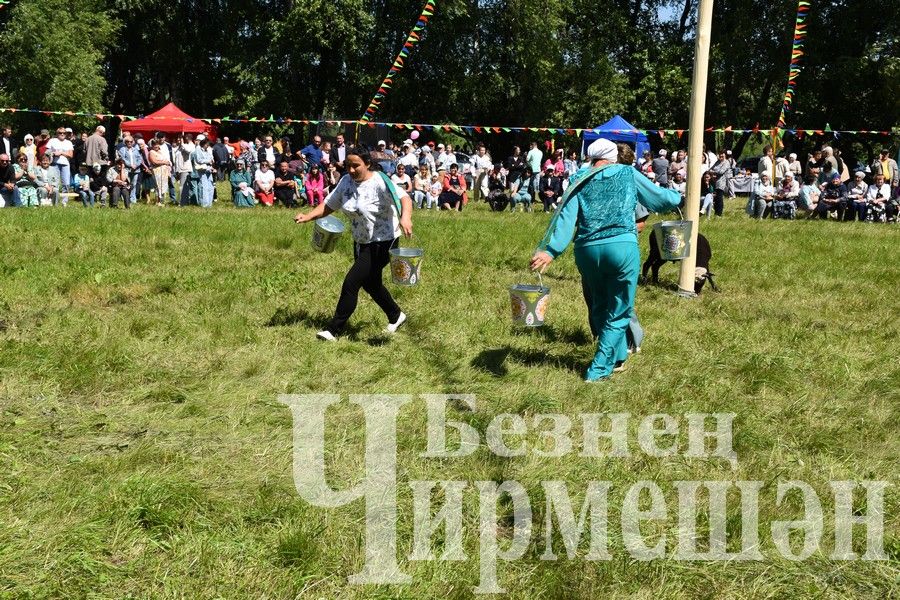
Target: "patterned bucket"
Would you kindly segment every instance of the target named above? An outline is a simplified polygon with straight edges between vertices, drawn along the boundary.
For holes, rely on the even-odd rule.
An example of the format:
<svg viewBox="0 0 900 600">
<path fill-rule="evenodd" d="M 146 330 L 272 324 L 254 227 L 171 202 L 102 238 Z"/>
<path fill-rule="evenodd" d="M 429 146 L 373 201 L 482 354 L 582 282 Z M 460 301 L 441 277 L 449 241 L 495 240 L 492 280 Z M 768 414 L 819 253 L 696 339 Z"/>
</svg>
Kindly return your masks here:
<svg viewBox="0 0 900 600">
<path fill-rule="evenodd" d="M 332 252 L 345 229 L 344 225 L 340 220 L 330 215 L 316 220 L 314 224 L 312 240 L 312 247 L 317 251 L 323 253 L 328 253 Z"/>
<path fill-rule="evenodd" d="M 663 221 L 658 223 L 654 224 L 654 230 L 656 237 L 657 245 L 662 259 L 667 261 L 684 260 L 690 253 L 690 246 L 692 231 L 692 221 Z"/>
<path fill-rule="evenodd" d="M 509 288 L 513 322 L 517 325 L 529 327 L 541 327 L 544 323 L 546 310 L 549 303 L 550 288 L 543 286 L 542 281 L 538 285 L 516 284 Z"/>
<path fill-rule="evenodd" d="M 413 286 L 417 284 L 420 278 L 421 263 L 424 255 L 424 250 L 420 248 L 393 248 L 389 250 L 390 258 L 390 263 L 392 279 L 393 283 L 403 286 Z"/>
</svg>

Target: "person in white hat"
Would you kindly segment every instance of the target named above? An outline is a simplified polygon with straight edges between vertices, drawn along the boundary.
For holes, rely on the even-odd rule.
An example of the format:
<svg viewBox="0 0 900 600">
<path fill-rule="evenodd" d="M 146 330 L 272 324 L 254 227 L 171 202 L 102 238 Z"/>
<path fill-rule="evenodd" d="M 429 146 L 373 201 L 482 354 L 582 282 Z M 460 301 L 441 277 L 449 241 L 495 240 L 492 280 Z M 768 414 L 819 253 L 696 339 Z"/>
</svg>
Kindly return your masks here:
<svg viewBox="0 0 900 600">
<path fill-rule="evenodd" d="M 586 298 L 589 302 L 591 329 L 598 333 L 598 341 L 595 356 L 585 375 L 585 381 L 594 382 L 609 378 L 614 371 L 622 368 L 627 357 L 626 329 L 631 319 L 640 266 L 640 258 L 635 221 L 635 208 L 638 201 L 650 211 L 667 212 L 677 207 L 682 199 L 677 192 L 656 186 L 630 165 L 616 164 L 619 150 L 614 142 L 599 138 L 586 149 L 590 168 L 583 168 L 576 172 L 540 245 L 544 249 L 535 253 L 531 260 L 531 269 L 542 271 L 574 241 L 575 262 L 581 274 Z"/>
</svg>

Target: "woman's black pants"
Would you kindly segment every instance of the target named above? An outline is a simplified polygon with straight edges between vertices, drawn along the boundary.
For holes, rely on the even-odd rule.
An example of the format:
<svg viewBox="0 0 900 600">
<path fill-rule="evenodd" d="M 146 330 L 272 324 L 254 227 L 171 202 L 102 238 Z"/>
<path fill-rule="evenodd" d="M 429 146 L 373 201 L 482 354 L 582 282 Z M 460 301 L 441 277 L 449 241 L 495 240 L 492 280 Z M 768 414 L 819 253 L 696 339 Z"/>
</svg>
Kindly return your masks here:
<svg viewBox="0 0 900 600">
<path fill-rule="evenodd" d="M 366 244 L 354 244 L 355 261 L 345 277 L 334 316 L 326 329 L 334 335 L 340 335 L 357 306 L 360 287 L 366 291 L 387 316 L 389 323 L 395 323 L 400 316 L 401 311 L 382 281 L 382 271 L 389 262 L 389 249 L 397 247 L 399 238 L 391 240 Z"/>
</svg>

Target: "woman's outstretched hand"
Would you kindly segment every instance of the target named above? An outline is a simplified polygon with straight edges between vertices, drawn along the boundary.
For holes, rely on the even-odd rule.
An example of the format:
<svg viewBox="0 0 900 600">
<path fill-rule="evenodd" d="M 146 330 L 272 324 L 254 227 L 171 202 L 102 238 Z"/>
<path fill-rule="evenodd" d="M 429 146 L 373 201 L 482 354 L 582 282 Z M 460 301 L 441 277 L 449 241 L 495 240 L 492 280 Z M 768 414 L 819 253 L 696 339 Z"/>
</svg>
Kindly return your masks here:
<svg viewBox="0 0 900 600">
<path fill-rule="evenodd" d="M 295 223 L 301 224 L 311 221 L 310 213 L 298 213 L 294 218 Z"/>
<path fill-rule="evenodd" d="M 540 251 L 533 256 L 530 263 L 531 271 L 538 270 L 543 273 L 548 265 L 553 261 L 553 257 L 546 252 Z"/>
</svg>

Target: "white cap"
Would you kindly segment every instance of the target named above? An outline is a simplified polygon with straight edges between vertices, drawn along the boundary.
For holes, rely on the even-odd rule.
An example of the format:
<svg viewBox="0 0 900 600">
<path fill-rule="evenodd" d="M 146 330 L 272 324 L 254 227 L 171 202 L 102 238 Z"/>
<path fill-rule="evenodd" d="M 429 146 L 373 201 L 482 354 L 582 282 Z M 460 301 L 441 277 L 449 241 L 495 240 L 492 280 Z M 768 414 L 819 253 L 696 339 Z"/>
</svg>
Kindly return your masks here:
<svg viewBox="0 0 900 600">
<path fill-rule="evenodd" d="M 865 177 L 865 173 L 861 171 L 857 171 L 855 174 L 856 177 L 860 177 L 864 178 Z"/>
<path fill-rule="evenodd" d="M 609 140 L 600 138 L 589 145 L 587 149 L 587 156 L 593 160 L 602 159 L 608 160 L 613 162 L 617 159 L 618 151 L 616 144 Z"/>
<path fill-rule="evenodd" d="M 726 155 L 729 156 L 733 154 L 732 152 L 733 151 L 729 149 L 727 150 L 726 151 Z"/>
<path fill-rule="evenodd" d="M 199 142 L 205 139 L 206 139 L 206 137 L 203 133 L 199 133 L 195 138 L 197 142 Z"/>
<path fill-rule="evenodd" d="M 403 141 L 403 145 L 409 145 L 411 146 L 413 142 L 412 141 L 411 139 L 407 139 Z"/>
<path fill-rule="evenodd" d="M 63 130 L 67 133 L 73 133 L 73 132 L 72 128 L 68 127 L 67 127 Z"/>
<path fill-rule="evenodd" d="M 426 145 L 422 147 L 421 151 L 425 153 L 431 153 L 432 151 L 430 147 Z"/>
<path fill-rule="evenodd" d="M 661 149 L 658 154 L 663 157 L 667 155 L 667 150 L 665 149 Z"/>
<path fill-rule="evenodd" d="M 790 159 L 796 159 L 797 157 L 796 153 L 790 153 L 789 156 Z"/>
<path fill-rule="evenodd" d="M 437 147 L 439 149 L 443 149 L 445 148 L 444 144 L 440 143 L 442 144 L 438 144 Z"/>
<path fill-rule="evenodd" d="M 386 146 L 386 142 L 384 140 L 380 140 L 377 142 L 377 146 Z"/>
</svg>

